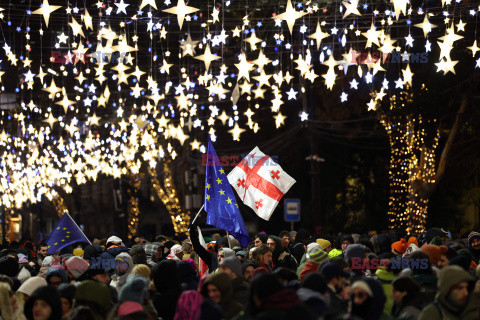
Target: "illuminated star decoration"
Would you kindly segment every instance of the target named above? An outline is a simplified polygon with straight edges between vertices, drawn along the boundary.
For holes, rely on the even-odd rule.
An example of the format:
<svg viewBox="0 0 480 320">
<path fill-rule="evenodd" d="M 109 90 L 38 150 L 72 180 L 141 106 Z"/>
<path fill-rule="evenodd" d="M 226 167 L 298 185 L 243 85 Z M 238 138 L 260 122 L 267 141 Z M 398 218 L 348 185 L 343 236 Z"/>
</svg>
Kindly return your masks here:
<svg viewBox="0 0 480 320">
<path fill-rule="evenodd" d="M 324 32 L 322 32 L 321 27 L 319 22 L 317 22 L 317 25 L 315 33 L 309 36 L 308 37 L 316 40 L 317 48 L 317 50 L 319 50 L 321 43 L 321 41 L 325 38 L 329 36 L 329 34 Z"/>
<path fill-rule="evenodd" d="M 139 9 L 141 10 L 147 5 L 149 5 L 155 9 L 158 10 L 157 7 L 155 0 L 142 0 L 142 4 L 141 2 Z"/>
<path fill-rule="evenodd" d="M 62 7 L 60 6 L 50 6 L 48 0 L 44 0 L 41 8 L 36 10 L 31 13 L 34 14 L 39 14 L 43 15 L 45 22 L 47 28 L 49 24 L 49 22 L 50 14 L 56 10 L 57 10 Z"/>
<path fill-rule="evenodd" d="M 193 56 L 195 48 L 199 41 L 192 41 L 191 35 L 189 34 L 188 33 L 187 39 L 183 41 L 180 47 L 182 50 L 182 57 L 186 56 L 187 55 Z"/>
<path fill-rule="evenodd" d="M 290 32 L 292 35 L 293 31 L 293 27 L 295 23 L 295 20 L 307 14 L 306 12 L 301 12 L 295 11 L 295 10 L 292 5 L 291 0 L 288 0 L 286 10 L 285 12 L 278 15 L 272 18 L 273 19 L 278 19 L 286 21 Z"/>
<path fill-rule="evenodd" d="M 209 68 L 211 62 L 222 58 L 220 57 L 212 54 L 210 50 L 210 46 L 208 45 L 207 45 L 203 55 L 200 55 L 193 58 L 204 61 L 207 72 Z"/>
<path fill-rule="evenodd" d="M 115 6 L 117 6 L 117 10 L 116 14 L 119 14 L 120 12 L 124 12 L 122 13 L 127 14 L 126 9 L 129 5 L 130 4 L 126 4 L 125 5 L 124 0 L 120 0 L 120 2 L 119 3 L 115 3 Z"/>
<path fill-rule="evenodd" d="M 344 1 L 342 2 L 346 9 L 346 10 L 343 16 L 343 19 L 352 14 L 356 15 L 361 16 L 360 12 L 359 12 L 357 7 L 358 5 L 358 0 L 350 0 L 350 2 L 346 1 Z"/>
<path fill-rule="evenodd" d="M 180 29 L 182 29 L 183 23 L 184 20 L 186 15 L 199 11 L 199 9 L 193 7 L 187 6 L 185 4 L 184 0 L 178 0 L 177 5 L 178 6 L 167 9 L 161 11 L 165 12 L 178 15 L 177 16 L 177 18 Z"/>
</svg>

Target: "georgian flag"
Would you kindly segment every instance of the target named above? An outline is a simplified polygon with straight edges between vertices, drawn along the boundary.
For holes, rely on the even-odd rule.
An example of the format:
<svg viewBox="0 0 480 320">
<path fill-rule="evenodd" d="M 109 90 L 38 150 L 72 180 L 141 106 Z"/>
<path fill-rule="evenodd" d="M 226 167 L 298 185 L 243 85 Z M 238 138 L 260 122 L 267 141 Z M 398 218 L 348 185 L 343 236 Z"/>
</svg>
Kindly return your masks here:
<svg viewBox="0 0 480 320">
<path fill-rule="evenodd" d="M 227 176 L 229 182 L 233 187 L 245 205 L 251 207 L 258 216 L 268 221 L 283 195 L 287 192 L 296 181 L 283 170 L 270 156 L 266 155 L 256 146 Z"/>
</svg>

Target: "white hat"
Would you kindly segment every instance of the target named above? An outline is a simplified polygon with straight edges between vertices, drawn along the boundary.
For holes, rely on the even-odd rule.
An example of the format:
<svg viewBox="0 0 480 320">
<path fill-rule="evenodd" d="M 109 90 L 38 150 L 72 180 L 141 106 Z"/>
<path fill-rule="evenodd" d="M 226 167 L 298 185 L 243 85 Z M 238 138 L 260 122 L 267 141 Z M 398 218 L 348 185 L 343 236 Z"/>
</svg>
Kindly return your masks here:
<svg viewBox="0 0 480 320">
<path fill-rule="evenodd" d="M 122 241 L 119 237 L 115 236 L 112 236 L 107 239 L 107 245 L 108 243 L 121 244 L 122 242 Z"/>
</svg>

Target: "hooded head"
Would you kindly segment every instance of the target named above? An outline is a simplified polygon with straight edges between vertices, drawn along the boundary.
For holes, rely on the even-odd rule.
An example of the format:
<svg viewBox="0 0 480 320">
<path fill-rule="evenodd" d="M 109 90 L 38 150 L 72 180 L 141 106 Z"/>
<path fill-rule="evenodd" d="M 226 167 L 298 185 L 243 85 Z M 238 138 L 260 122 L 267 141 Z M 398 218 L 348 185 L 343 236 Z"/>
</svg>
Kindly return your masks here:
<svg viewBox="0 0 480 320">
<path fill-rule="evenodd" d="M 62 266 L 52 266 L 48 271 L 46 276 L 46 280 L 48 284 L 57 287 L 62 283 L 67 283 L 68 281 L 68 277 L 66 272 Z M 56 281 L 51 281 L 53 276 L 59 277 L 61 282 L 57 283 L 53 283 Z"/>
<path fill-rule="evenodd" d="M 354 282 L 351 288 L 352 292 L 352 314 L 353 314 L 365 320 L 377 320 L 381 317 L 386 299 L 383 289 L 379 281 L 372 278 L 364 278 L 355 282 Z"/>
<path fill-rule="evenodd" d="M 23 283 L 17 291 L 17 292 L 22 293 L 25 295 L 30 296 L 32 295 L 34 291 L 41 287 L 47 286 L 47 282 L 44 278 L 37 276 L 28 279 Z"/>
<path fill-rule="evenodd" d="M 163 260 L 156 264 L 152 271 L 151 276 L 154 282 L 156 292 L 166 292 L 172 290 L 181 290 L 181 285 L 180 276 L 175 261 L 171 260 Z"/>
<path fill-rule="evenodd" d="M 57 289 L 57 293 L 58 292 L 60 298 L 64 298 L 67 299 L 70 304 L 70 307 L 73 307 L 73 304 L 75 296 L 76 290 L 76 286 L 72 284 L 63 283 L 65 284 L 61 284 Z"/>
<path fill-rule="evenodd" d="M 201 292 L 204 297 L 210 297 L 213 301 L 218 303 L 222 306 L 226 305 L 232 299 L 233 291 L 230 278 L 227 274 L 223 273 L 215 273 L 208 277 L 203 284 Z M 210 291 L 209 286 L 213 285 L 217 288 L 220 293 L 220 298 L 219 296 L 220 301 L 215 301 L 215 297 L 212 297 L 209 293 Z"/>
<path fill-rule="evenodd" d="M 476 254 L 479 254 L 480 252 L 480 233 L 474 232 L 473 231 L 469 234 L 468 239 L 468 247 L 470 251 Z"/>
<path fill-rule="evenodd" d="M 176 244 L 172 246 L 170 250 L 170 254 L 169 257 L 176 261 L 181 261 L 183 256 L 183 250 L 181 245 L 177 244 Z"/>
<path fill-rule="evenodd" d="M 56 289 L 52 287 L 40 287 L 31 295 L 29 299 L 26 303 L 24 309 L 25 315 L 28 320 L 32 320 L 40 314 L 44 316 L 49 314 L 51 315 L 45 319 L 52 320 L 59 320 L 62 318 L 62 314 L 61 301 Z M 45 302 L 49 306 L 44 306 L 35 310 L 34 310 L 34 305 L 37 300 L 41 300 Z"/>
<path fill-rule="evenodd" d="M 380 234 L 375 237 L 375 238 L 373 242 L 377 254 L 379 254 L 387 252 L 391 252 L 391 246 L 393 242 L 392 241 L 389 235 L 385 234 Z"/>
<path fill-rule="evenodd" d="M 278 258 L 285 250 L 281 241 L 281 239 L 275 236 L 272 235 L 268 237 L 267 242 L 267 246 L 269 246 L 273 251 L 273 259 L 275 262 Z M 273 239 L 274 247 L 274 249 L 271 244 Z"/>
<path fill-rule="evenodd" d="M 464 270 L 459 266 L 449 266 L 442 269 L 439 274 L 438 281 L 438 289 L 436 297 L 436 300 L 451 312 L 455 314 L 461 314 L 469 300 L 472 299 L 472 292 L 474 284 L 474 280 L 469 273 Z M 466 287 L 462 288 L 466 283 Z M 464 294 L 468 293 L 468 295 Z"/>
<path fill-rule="evenodd" d="M 147 262 L 147 257 L 144 248 L 140 245 L 135 245 L 130 249 L 129 253 L 133 260 L 133 263 L 136 264 L 146 264 Z"/>
<path fill-rule="evenodd" d="M 126 275 L 130 274 L 132 272 L 134 265 L 132 257 L 127 253 L 124 252 L 119 254 L 115 257 L 116 272 L 119 276 Z"/>
</svg>

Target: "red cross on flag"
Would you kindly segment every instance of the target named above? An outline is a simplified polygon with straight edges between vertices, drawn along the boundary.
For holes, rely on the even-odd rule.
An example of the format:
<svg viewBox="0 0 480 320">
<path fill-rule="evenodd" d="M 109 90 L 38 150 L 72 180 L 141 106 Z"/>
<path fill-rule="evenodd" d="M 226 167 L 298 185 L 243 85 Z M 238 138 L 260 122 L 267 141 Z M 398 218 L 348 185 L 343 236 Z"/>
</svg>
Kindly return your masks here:
<svg viewBox="0 0 480 320">
<path fill-rule="evenodd" d="M 283 170 L 270 156 L 266 155 L 256 146 L 227 176 L 230 183 L 237 192 L 239 196 L 245 204 L 253 209 L 258 216 L 266 220 L 269 220 L 274 210 L 283 196 L 291 187 L 296 181 Z"/>
</svg>

